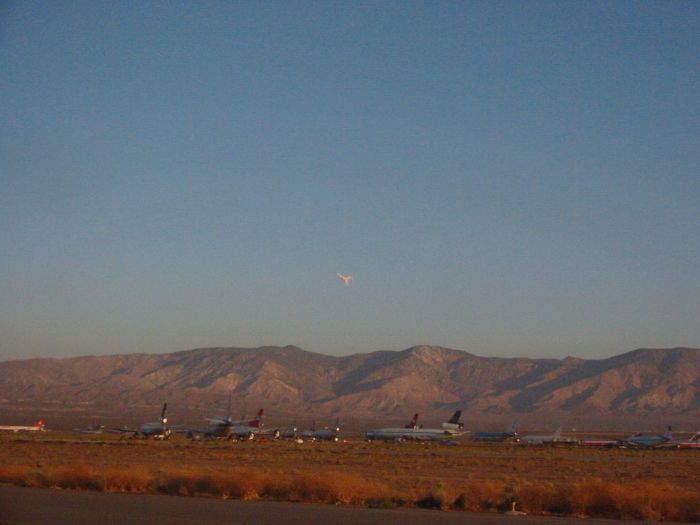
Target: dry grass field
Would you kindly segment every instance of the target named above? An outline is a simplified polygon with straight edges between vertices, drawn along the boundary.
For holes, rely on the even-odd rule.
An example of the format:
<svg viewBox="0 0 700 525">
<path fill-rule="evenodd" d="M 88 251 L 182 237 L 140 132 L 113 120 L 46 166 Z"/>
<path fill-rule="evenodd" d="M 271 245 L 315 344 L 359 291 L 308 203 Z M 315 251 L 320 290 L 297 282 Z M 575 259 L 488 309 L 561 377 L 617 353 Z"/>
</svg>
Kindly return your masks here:
<svg viewBox="0 0 700 525">
<path fill-rule="evenodd" d="M 56 432 L 43 434 L 0 434 L 0 481 L 31 486 L 126 492 L 195 495 L 224 498 L 263 499 L 367 505 L 377 507 L 416 506 L 455 511 L 497 512 L 509 509 L 514 499 L 518 509 L 532 513 L 635 519 L 700 521 L 700 451 L 659 450 L 585 449 L 574 447 L 534 447 L 512 444 L 470 444 L 367 443 L 359 441 L 344 443 L 296 443 L 280 441 L 224 442 L 192 442 L 180 437 L 168 441 L 122 440 L 113 435 L 78 436 Z"/>
</svg>

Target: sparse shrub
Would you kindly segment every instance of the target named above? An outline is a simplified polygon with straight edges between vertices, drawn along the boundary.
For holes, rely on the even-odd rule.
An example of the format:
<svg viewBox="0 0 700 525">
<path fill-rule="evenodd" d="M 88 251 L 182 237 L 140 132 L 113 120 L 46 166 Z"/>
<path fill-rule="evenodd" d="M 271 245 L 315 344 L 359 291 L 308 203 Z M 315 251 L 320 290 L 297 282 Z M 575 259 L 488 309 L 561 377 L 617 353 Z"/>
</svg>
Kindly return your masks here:
<svg viewBox="0 0 700 525">
<path fill-rule="evenodd" d="M 301 475 L 292 480 L 292 492 L 299 501 L 319 503 L 323 502 L 332 503 L 336 502 L 335 494 L 328 481 L 324 478 L 315 477 L 307 475 Z"/>
<path fill-rule="evenodd" d="M 421 508 L 432 509 L 438 509 L 442 508 L 443 502 L 442 498 L 432 493 L 428 493 L 428 494 L 416 501 L 416 506 Z"/>
<path fill-rule="evenodd" d="M 292 497 L 293 490 L 291 481 L 282 477 L 275 479 L 267 479 L 263 484 L 260 492 L 261 498 L 284 501 L 289 501 Z"/>
<path fill-rule="evenodd" d="M 0 482 L 6 483 L 10 483 L 18 485 L 25 485 L 28 478 L 30 470 L 29 467 L 16 465 L 4 465 L 0 470 Z"/>
<path fill-rule="evenodd" d="M 667 513 L 665 517 L 667 520 L 691 522 L 700 522 L 700 496 L 696 493 L 688 491 L 683 491 L 679 494 L 676 494 L 667 501 Z"/>
<path fill-rule="evenodd" d="M 142 466 L 133 466 L 128 469 L 109 469 L 102 472 L 103 480 L 104 478 L 103 489 L 107 492 L 144 493 L 148 491 L 154 474 L 148 469 Z"/>
<path fill-rule="evenodd" d="M 456 510 L 469 511 L 492 511 L 499 510 L 505 500 L 503 483 L 487 480 L 486 481 L 474 482 L 469 485 L 457 496 L 453 502 L 453 507 Z"/>
<path fill-rule="evenodd" d="M 221 496 L 227 499 L 245 499 L 246 494 L 251 492 L 245 489 L 241 480 L 228 476 L 229 477 L 221 476 L 217 477 L 215 482 L 218 490 Z"/>
<path fill-rule="evenodd" d="M 621 514 L 619 510 L 614 492 L 610 484 L 598 479 L 596 480 L 589 480 L 578 484 L 577 488 L 578 498 L 582 505 L 582 510 L 585 515 L 591 517 L 621 519 Z"/>
<path fill-rule="evenodd" d="M 367 498 L 366 503 L 369 508 L 386 509 L 392 509 L 404 506 L 407 502 L 404 500 L 397 498 Z"/>
<path fill-rule="evenodd" d="M 61 468 L 49 473 L 48 476 L 50 484 L 56 486 L 63 488 L 87 490 L 91 490 L 95 491 L 102 490 L 103 486 L 102 481 L 92 467 L 84 465 L 76 465 L 74 466 Z"/>
<path fill-rule="evenodd" d="M 33 470 L 29 472 L 26 481 L 25 486 L 37 488 L 45 488 L 50 486 L 50 481 L 46 475 L 42 471 L 38 470 Z"/>
<path fill-rule="evenodd" d="M 416 501 L 416 506 L 428 509 L 442 509 L 446 507 L 446 497 L 444 487 L 438 485 L 437 487 Z"/>
<path fill-rule="evenodd" d="M 150 490 L 157 493 L 168 495 L 181 495 L 185 496 L 189 494 L 186 488 L 186 482 L 182 476 L 175 474 L 166 474 L 160 473 L 153 478 L 149 484 Z"/>
</svg>

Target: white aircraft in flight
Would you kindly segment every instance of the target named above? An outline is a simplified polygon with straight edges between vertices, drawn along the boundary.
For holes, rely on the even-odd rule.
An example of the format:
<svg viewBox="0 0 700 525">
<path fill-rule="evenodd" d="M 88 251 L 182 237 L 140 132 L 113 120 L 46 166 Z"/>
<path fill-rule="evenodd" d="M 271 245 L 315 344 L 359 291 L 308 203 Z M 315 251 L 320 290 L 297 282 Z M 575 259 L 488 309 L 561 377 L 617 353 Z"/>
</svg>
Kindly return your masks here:
<svg viewBox="0 0 700 525">
<path fill-rule="evenodd" d="M 340 273 L 336 273 L 337 277 L 343 281 L 345 285 L 345 286 L 349 287 L 350 285 L 350 283 L 353 277 L 350 275 L 344 275 Z"/>
<path fill-rule="evenodd" d="M 24 431 L 44 431 L 44 419 L 38 421 L 35 425 L 31 426 L 8 425 L 4 425 L 0 426 L 0 430 L 11 431 L 15 432 Z"/>
</svg>

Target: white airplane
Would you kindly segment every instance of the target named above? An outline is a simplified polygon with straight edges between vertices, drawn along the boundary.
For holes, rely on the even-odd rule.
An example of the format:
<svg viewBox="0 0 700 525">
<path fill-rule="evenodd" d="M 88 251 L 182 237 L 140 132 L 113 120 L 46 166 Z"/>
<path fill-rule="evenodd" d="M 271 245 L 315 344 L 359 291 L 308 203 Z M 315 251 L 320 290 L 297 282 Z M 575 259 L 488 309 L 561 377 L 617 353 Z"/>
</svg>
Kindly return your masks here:
<svg viewBox="0 0 700 525">
<path fill-rule="evenodd" d="M 340 273 L 336 273 L 337 277 L 341 279 L 344 282 L 345 286 L 349 287 L 350 285 L 350 283 L 353 278 L 351 275 L 344 275 Z"/>
<path fill-rule="evenodd" d="M 443 428 L 437 429 L 424 428 L 416 423 L 420 414 L 416 413 L 411 421 L 402 428 L 385 428 L 370 430 L 366 432 L 366 439 L 369 441 L 375 440 L 398 441 L 408 440 L 425 441 L 444 439 L 455 436 L 456 432 L 453 430 Z"/>
<path fill-rule="evenodd" d="M 0 430 L 18 432 L 23 431 L 44 431 L 45 429 L 44 420 L 42 419 L 32 426 L 8 425 L 1 425 Z"/>
<path fill-rule="evenodd" d="M 141 437 L 145 439 L 151 437 L 154 439 L 161 439 L 166 440 L 170 438 L 172 432 L 170 427 L 168 425 L 168 420 L 165 415 L 167 407 L 167 403 L 164 402 L 159 422 L 150 422 L 142 424 L 138 429 L 131 429 L 127 427 L 124 427 L 116 429 L 110 429 L 109 432 L 118 433 L 123 437 L 130 433 L 132 438 Z"/>
<path fill-rule="evenodd" d="M 539 445 L 550 444 L 561 442 L 568 442 L 568 440 L 561 437 L 562 427 L 559 427 L 553 434 L 549 435 L 528 435 L 520 437 L 520 442 L 527 444 L 535 445 Z"/>
<path fill-rule="evenodd" d="M 246 421 L 238 421 L 234 422 L 231 431 L 230 439 L 237 439 L 252 440 L 257 435 L 269 435 L 277 439 L 280 435 L 280 431 L 276 429 L 266 430 L 262 430 L 264 425 L 262 421 L 264 409 L 260 408 L 254 419 Z"/>
</svg>

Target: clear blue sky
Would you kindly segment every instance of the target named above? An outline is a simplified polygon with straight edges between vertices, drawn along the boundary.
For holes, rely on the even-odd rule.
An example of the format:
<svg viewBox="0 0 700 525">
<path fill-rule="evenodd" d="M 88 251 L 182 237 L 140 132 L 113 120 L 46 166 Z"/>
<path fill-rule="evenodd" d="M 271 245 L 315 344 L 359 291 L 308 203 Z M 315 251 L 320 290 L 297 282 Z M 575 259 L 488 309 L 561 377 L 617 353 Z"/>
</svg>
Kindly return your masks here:
<svg viewBox="0 0 700 525">
<path fill-rule="evenodd" d="M 130 352 L 161 352 L 208 346 L 298 345 L 308 350 L 337 355 L 429 343 L 490 356 L 604 357 L 639 347 L 700 346 L 700 3 L 688 1 L 630 2 L 52 2 L 13 1 L 0 4 L 0 359 Z M 336 277 L 336 271 L 355 276 L 349 289 Z"/>
</svg>

